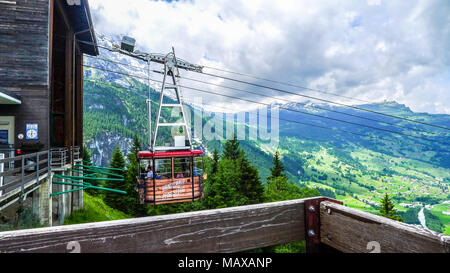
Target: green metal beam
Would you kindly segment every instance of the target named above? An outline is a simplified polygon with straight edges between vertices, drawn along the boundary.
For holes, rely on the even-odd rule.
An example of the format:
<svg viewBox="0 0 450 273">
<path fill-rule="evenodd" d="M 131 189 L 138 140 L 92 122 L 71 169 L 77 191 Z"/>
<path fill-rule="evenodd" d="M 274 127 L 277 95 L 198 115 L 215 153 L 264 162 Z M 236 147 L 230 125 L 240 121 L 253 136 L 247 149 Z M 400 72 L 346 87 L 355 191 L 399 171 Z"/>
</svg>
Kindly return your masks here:
<svg viewBox="0 0 450 273">
<path fill-rule="evenodd" d="M 127 192 L 119 190 L 118 190 L 107 188 L 92 186 L 87 187 L 89 190 L 89 188 L 101 190 L 109 191 L 122 194 L 127 194 Z"/>
<path fill-rule="evenodd" d="M 81 176 L 64 176 L 56 175 L 53 177 L 59 178 L 66 179 L 64 178 L 71 179 L 84 179 L 95 180 L 112 181 L 124 181 L 124 179 L 108 178 L 97 178 Z"/>
<path fill-rule="evenodd" d="M 86 183 L 82 180 L 79 180 L 73 179 L 62 177 L 56 177 L 61 179 L 68 180 L 66 181 L 61 181 L 63 182 L 67 182 L 67 181 L 71 182 L 80 183 Z"/>
<path fill-rule="evenodd" d="M 74 186 L 79 186 L 83 187 L 87 186 L 91 186 L 93 185 L 85 182 L 82 183 L 84 184 L 74 183 L 59 181 L 52 181 L 53 184 L 67 185 Z"/>
<path fill-rule="evenodd" d="M 77 164 L 75 165 L 81 166 L 93 168 L 98 169 L 114 170 L 121 171 L 125 171 L 122 169 L 107 167 L 96 166 L 90 165 L 83 165 Z"/>
<path fill-rule="evenodd" d="M 82 168 L 88 169 L 93 171 L 96 170 L 94 171 L 103 170 L 118 170 L 123 172 L 124 170 L 113 168 L 109 168 L 93 166 L 85 165 L 81 165 Z M 76 165 L 76 167 L 80 167 L 80 165 Z"/>
<path fill-rule="evenodd" d="M 106 175 L 113 176 L 121 178 L 124 178 L 124 176 L 122 175 L 111 173 L 101 171 L 97 170 L 92 170 L 87 168 L 85 169 L 68 169 L 70 172 L 70 170 L 74 171 L 78 173 L 87 172 L 93 172 L 88 174 L 102 174 Z"/>
<path fill-rule="evenodd" d="M 88 188 L 90 187 L 83 187 L 81 188 L 75 189 L 61 192 L 53 193 L 49 196 L 55 196 L 64 194 L 73 192 L 83 190 Z"/>
<path fill-rule="evenodd" d="M 74 169 L 68 169 L 68 171 L 78 173 L 84 176 L 58 175 L 53 175 L 54 178 L 66 180 L 67 181 L 61 181 L 55 180 L 51 183 L 62 185 L 74 186 L 79 188 L 61 192 L 53 193 L 49 196 L 55 196 L 73 192 L 88 189 L 95 189 L 113 192 L 123 194 L 127 194 L 127 192 L 108 188 L 94 186 L 90 183 L 83 181 L 86 180 L 90 180 L 113 181 L 124 182 L 124 176 L 116 174 L 103 171 L 101 170 L 114 170 L 123 171 L 122 169 L 101 167 L 96 166 L 84 165 L 76 164 Z M 107 175 L 109 176 L 120 177 L 118 178 L 96 177 L 98 175 Z"/>
</svg>

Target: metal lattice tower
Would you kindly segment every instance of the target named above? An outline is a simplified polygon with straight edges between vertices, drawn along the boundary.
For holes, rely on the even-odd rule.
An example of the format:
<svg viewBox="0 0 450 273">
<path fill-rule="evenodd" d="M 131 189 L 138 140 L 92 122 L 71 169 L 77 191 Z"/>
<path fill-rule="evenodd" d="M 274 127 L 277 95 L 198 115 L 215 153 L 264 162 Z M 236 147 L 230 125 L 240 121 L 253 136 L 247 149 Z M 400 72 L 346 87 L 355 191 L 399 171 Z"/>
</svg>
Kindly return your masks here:
<svg viewBox="0 0 450 273">
<path fill-rule="evenodd" d="M 149 147 L 151 151 L 178 150 L 192 150 L 191 132 L 186 120 L 186 118 L 182 102 L 182 94 L 176 79 L 179 75 L 179 69 L 183 69 L 188 71 L 192 71 L 202 73 L 203 66 L 193 64 L 181 59 L 176 58 L 174 49 L 172 46 L 172 52 L 167 55 L 134 51 L 134 47 L 135 39 L 125 36 L 122 41 L 121 47 L 114 45 L 108 50 L 115 52 L 148 62 L 147 63 L 147 68 L 149 95 L 147 101 L 146 99 L 148 110 L 148 127 Z M 150 83 L 150 63 L 152 62 L 158 63 L 164 65 L 164 75 L 158 112 L 156 120 L 156 127 L 152 137 L 151 114 L 151 99 L 150 94 L 151 90 Z M 185 136 L 187 135 L 188 145 L 170 147 L 166 146 L 156 146 L 156 142 L 158 134 L 158 129 L 161 127 L 181 127 L 183 128 Z M 178 123 L 160 123 L 161 114 L 161 110 L 163 107 L 168 108 L 179 108 L 182 118 L 182 122 Z M 176 98 L 176 103 L 170 104 L 163 104 L 165 91 L 170 89 L 174 90 Z"/>
<path fill-rule="evenodd" d="M 158 113 L 156 119 L 156 125 L 154 133 L 153 140 L 151 147 L 151 151 L 183 150 L 192 150 L 193 146 L 192 145 L 190 129 L 186 121 L 186 117 L 183 106 L 182 99 L 182 94 L 176 78 L 180 74 L 177 65 L 177 61 L 174 49 L 172 47 L 172 52 L 166 55 L 164 62 L 164 74 L 160 96 L 160 99 Z M 190 145 L 178 146 L 156 146 L 156 141 L 158 137 L 158 131 L 160 127 L 182 127 L 185 137 L 187 134 L 187 139 Z M 179 109 L 180 111 L 182 121 L 175 123 L 164 123 L 160 122 L 161 116 L 161 112 L 162 108 Z M 168 104 L 164 102 L 164 97 L 167 90 L 174 90 L 176 102 Z M 151 114 L 149 111 L 149 121 L 151 118 Z"/>
</svg>

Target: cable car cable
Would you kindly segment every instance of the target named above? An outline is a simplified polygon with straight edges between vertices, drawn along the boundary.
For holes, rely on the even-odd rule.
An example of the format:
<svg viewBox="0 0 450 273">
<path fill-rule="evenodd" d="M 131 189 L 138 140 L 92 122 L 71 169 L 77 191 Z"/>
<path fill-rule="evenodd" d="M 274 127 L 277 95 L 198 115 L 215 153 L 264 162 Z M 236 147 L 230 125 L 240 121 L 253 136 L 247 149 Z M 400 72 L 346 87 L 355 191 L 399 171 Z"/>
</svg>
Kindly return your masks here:
<svg viewBox="0 0 450 273">
<path fill-rule="evenodd" d="M 380 137 L 376 137 L 368 135 L 365 135 L 349 131 L 343 130 L 344 129 L 333 128 L 333 130 L 336 130 L 356 135 L 364 137 L 384 139 L 385 138 Z M 324 127 L 317 125 L 300 122 L 297 121 L 287 120 L 280 118 L 278 119 L 282 120 L 286 120 L 285 121 L 297 123 L 325 129 L 332 129 L 329 127 Z M 128 90 L 133 90 L 141 92 L 143 90 L 132 88 L 128 88 L 120 86 L 119 88 L 120 88 Z M 429 146 L 419 143 L 414 143 L 415 146 L 419 146 L 429 148 Z M 450 153 L 450 151 L 449 151 L 441 149 L 437 151 L 443 152 Z M 100 82 L 90 80 L 85 80 L 91 82 L 97 84 Z M 238 100 L 242 100 L 241 98 L 233 97 L 233 98 Z M 261 105 L 261 103 L 257 102 L 252 102 L 256 104 Z M 215 95 L 222 96 L 221 94 L 217 94 Z M 393 141 L 391 140 L 386 140 L 391 142 Z M 128 77 L 132 77 L 134 76 L 130 76 Z"/>
<path fill-rule="evenodd" d="M 357 123 L 349 121 L 334 118 L 311 113 L 293 109 L 288 108 L 279 106 L 279 108 L 289 111 L 305 114 L 331 120 L 349 124 L 359 126 L 365 127 L 376 130 L 383 131 L 391 133 L 405 136 L 413 138 L 419 139 L 430 142 L 443 144 L 446 145 L 450 145 L 449 143 L 439 141 L 411 135 L 400 132 L 393 131 L 388 129 L 375 127 L 369 125 Z M 225 97 L 238 99 L 249 102 L 257 103 L 262 105 L 271 106 L 271 104 L 264 103 L 260 102 L 256 102 L 251 100 L 231 96 L 203 90 L 196 88 L 179 85 L 179 87 L 206 93 L 218 95 Z M 149 79 L 146 77 L 142 77 L 135 75 L 133 75 L 126 73 L 119 72 L 91 66 L 87 65 L 83 65 L 83 66 L 96 69 L 102 70 L 108 72 L 120 74 L 127 76 L 139 78 L 144 79 Z M 151 79 L 152 81 L 162 83 L 162 81 Z"/>
<path fill-rule="evenodd" d="M 266 95 L 259 93 L 222 85 L 212 83 L 203 81 L 202 80 L 185 77 L 179 77 L 179 78 L 206 84 L 224 88 L 248 93 L 284 101 L 291 103 L 293 102 L 313 108 L 320 109 L 326 111 L 338 113 L 344 115 L 350 116 L 358 118 L 386 124 L 392 126 L 402 128 L 419 132 L 424 132 L 436 136 L 447 137 L 437 133 L 428 131 L 423 129 L 410 127 L 388 122 L 386 121 L 375 119 L 370 118 L 340 111 L 330 109 L 314 105 L 309 105 L 306 103 L 292 101 L 277 97 Z M 89 57 L 91 58 L 114 63 L 131 67 L 140 69 L 144 69 L 142 68 L 110 60 L 97 57 Z M 151 71 L 158 73 L 162 73 L 161 71 L 153 70 Z"/>
<path fill-rule="evenodd" d="M 351 108 L 358 110 L 377 114 L 389 117 L 400 119 L 407 121 L 438 128 L 448 130 L 450 130 L 449 128 L 442 126 L 427 123 L 415 120 L 410 119 L 389 114 L 376 111 L 355 106 L 324 99 L 318 98 L 289 91 L 277 88 L 267 86 L 259 84 L 231 78 L 223 76 L 207 73 L 204 72 L 199 74 L 210 76 L 241 83 L 253 86 L 276 91 L 293 95 L 311 99 L 329 103 Z"/>
<path fill-rule="evenodd" d="M 362 102 L 367 103 L 374 103 L 369 101 L 350 97 L 334 93 L 317 89 L 307 87 L 293 84 L 285 82 L 278 81 L 264 78 L 248 74 L 238 72 L 234 72 L 229 70 L 221 69 L 204 65 L 202 66 L 205 68 L 215 70 L 238 75 L 252 78 L 265 81 L 283 85 L 294 87 L 310 91 L 315 92 L 321 93 L 343 98 Z"/>
<path fill-rule="evenodd" d="M 330 127 L 326 127 L 314 124 L 311 124 L 297 121 L 285 119 L 278 117 L 277 120 L 280 120 L 285 121 L 291 123 L 296 123 L 308 126 L 324 129 L 336 131 L 340 131 L 346 133 L 352 134 L 358 136 L 366 137 L 370 138 L 374 140 L 384 140 L 389 142 L 392 144 L 398 144 L 391 140 L 385 139 L 381 137 L 373 137 L 375 136 L 361 134 L 350 131 L 344 130 L 338 128 Z M 440 168 L 447 169 L 443 167 L 432 163 L 427 161 L 421 161 L 431 165 Z M 197 103 L 192 101 L 186 100 L 188 102 L 192 104 L 196 104 L 198 106 L 203 106 Z M 428 146 L 422 144 L 416 143 L 413 144 L 417 146 L 427 147 Z M 215 107 L 220 108 L 224 110 L 231 110 L 229 109 L 224 107 L 214 106 L 212 107 Z M 420 160 L 412 158 L 406 158 L 408 159 L 420 161 L 422 160 Z M 305 137 L 311 140 L 315 140 L 317 139 Z M 247 113 L 256 115 L 256 113 L 245 112 Z"/>
<path fill-rule="evenodd" d="M 191 78 L 185 77 L 180 76 L 181 79 L 185 79 L 187 80 L 201 83 L 215 86 L 233 90 L 247 93 L 261 96 L 271 98 L 278 100 L 282 100 L 289 103 L 294 103 L 302 105 L 313 108 L 320 109 L 326 111 L 338 113 L 344 115 L 350 116 L 375 122 L 383 123 L 388 125 L 406 129 L 415 131 L 428 133 L 437 136 L 443 136 L 436 133 L 427 131 L 422 129 L 405 126 L 385 121 L 357 115 L 340 111 L 335 110 L 322 107 L 314 105 L 308 105 L 308 103 L 304 103 L 285 99 L 273 96 L 266 95 L 259 93 L 222 85 Z"/>
<path fill-rule="evenodd" d="M 449 128 L 442 126 L 431 124 L 402 117 L 359 107 L 331 101 L 319 98 L 317 98 L 288 91 L 266 86 L 261 85 L 238 80 L 218 75 L 215 75 L 204 72 L 200 74 L 222 78 L 228 80 L 234 81 L 251 85 L 276 91 L 287 93 L 294 95 L 321 101 L 355 109 L 389 117 L 395 118 L 411 122 L 429 126 L 438 128 L 443 129 L 450 130 Z M 349 115 L 360 118 L 370 120 L 377 122 L 380 122 L 394 126 L 408 129 L 417 131 L 428 132 L 426 133 L 437 135 L 436 133 L 427 131 L 419 128 L 414 128 L 391 123 L 385 121 L 377 120 L 352 114 L 340 112 L 339 111 L 322 108 L 318 106 L 310 106 L 320 109 L 340 113 L 345 115 Z M 231 87 L 223 86 L 207 82 L 202 81 L 197 79 L 193 79 L 185 77 L 179 77 L 189 80 L 196 81 L 207 84 L 214 85 L 225 88 L 246 92 L 251 92 L 249 91 L 244 91 L 244 90 Z M 127 66 L 140 69 L 145 69 L 143 68 L 111 60 L 101 58 L 97 57 L 93 57 L 89 56 L 90 58 L 99 59 L 105 61 Z M 154 71 L 152 72 L 161 73 L 161 71 L 152 70 Z M 266 96 L 258 93 L 257 95 Z"/>
</svg>

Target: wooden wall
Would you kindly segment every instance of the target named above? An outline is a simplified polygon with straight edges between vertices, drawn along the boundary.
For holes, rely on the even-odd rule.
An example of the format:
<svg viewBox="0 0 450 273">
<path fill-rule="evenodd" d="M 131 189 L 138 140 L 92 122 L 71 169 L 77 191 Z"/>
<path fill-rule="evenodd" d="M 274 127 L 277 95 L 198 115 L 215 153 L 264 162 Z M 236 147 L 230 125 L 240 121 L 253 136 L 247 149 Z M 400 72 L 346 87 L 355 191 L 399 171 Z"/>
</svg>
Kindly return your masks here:
<svg viewBox="0 0 450 273">
<path fill-rule="evenodd" d="M 45 149 L 52 147 L 70 147 L 73 143 L 77 146 L 82 146 L 82 68 L 83 56 L 76 47 L 76 81 L 73 80 L 73 39 L 74 27 L 66 12 L 64 2 L 52 0 L 17 0 L 13 1 L 0 1 L 0 87 L 22 96 L 22 105 L 0 105 L 0 116 L 15 116 L 15 148 L 20 148 L 23 143 L 43 143 Z M 17 140 L 17 134 L 26 134 L 26 123 L 39 123 L 39 140 Z M 73 95 L 73 84 L 76 85 L 76 95 Z M 74 137 L 76 142 L 71 142 Z M 72 120 L 76 120 L 73 126 Z"/>
<path fill-rule="evenodd" d="M 48 86 L 48 71 L 49 31 L 48 27 L 49 9 L 49 0 L 34 0 L 32 1 L 20 0 L 0 2 L 0 56 L 2 64 L 0 70 L 0 85 L 12 87 L 15 86 Z"/>
<path fill-rule="evenodd" d="M 21 141 L 17 139 L 17 134 L 21 133 L 25 134 L 25 123 L 39 123 L 39 140 L 30 142 L 40 142 L 47 146 L 48 142 L 49 121 L 49 107 L 48 103 L 49 91 L 49 12 L 51 0 L 16 0 L 0 2 L 0 86 L 21 96 L 22 100 L 22 105 L 15 106 L 11 105 L 0 105 L 0 115 L 16 115 L 15 137 L 16 147 L 20 147 Z"/>
</svg>

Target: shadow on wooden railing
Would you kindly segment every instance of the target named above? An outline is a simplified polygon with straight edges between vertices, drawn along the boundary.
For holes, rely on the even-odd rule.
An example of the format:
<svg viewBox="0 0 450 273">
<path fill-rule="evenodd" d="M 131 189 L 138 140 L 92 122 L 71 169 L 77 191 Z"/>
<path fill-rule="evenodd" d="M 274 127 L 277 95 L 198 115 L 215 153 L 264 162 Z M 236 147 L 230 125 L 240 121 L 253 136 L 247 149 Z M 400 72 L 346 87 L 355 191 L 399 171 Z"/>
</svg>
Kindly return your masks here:
<svg viewBox="0 0 450 273">
<path fill-rule="evenodd" d="M 94 223 L 27 230 L 0 232 L 0 252 L 80 252 L 84 253 L 93 252 L 156 252 L 160 253 L 167 252 L 235 252 L 276 245 L 295 241 L 306 240 L 308 252 L 317 252 L 323 250 L 349 252 L 450 252 L 450 237 L 346 207 L 331 199 L 321 197 L 204 211 Z"/>
</svg>

